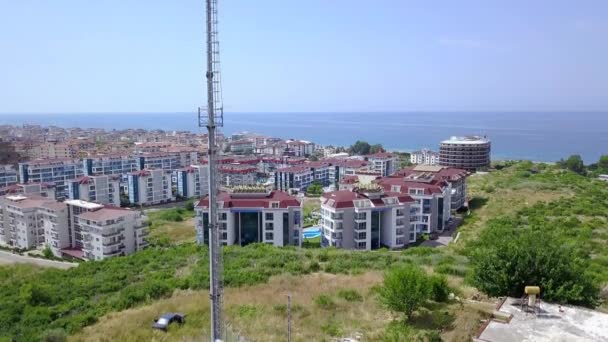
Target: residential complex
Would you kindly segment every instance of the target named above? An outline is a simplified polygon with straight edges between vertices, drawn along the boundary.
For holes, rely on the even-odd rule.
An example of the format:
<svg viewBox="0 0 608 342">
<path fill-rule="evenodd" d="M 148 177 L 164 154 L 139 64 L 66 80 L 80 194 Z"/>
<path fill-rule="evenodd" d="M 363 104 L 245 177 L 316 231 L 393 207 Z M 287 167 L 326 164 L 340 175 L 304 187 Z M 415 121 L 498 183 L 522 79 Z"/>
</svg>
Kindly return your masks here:
<svg viewBox="0 0 608 342">
<path fill-rule="evenodd" d="M 397 156 L 390 153 L 382 152 L 381 153 L 377 153 L 366 156 L 366 160 L 371 164 L 369 166 L 371 170 L 378 172 L 382 176 L 389 176 L 395 172 L 398 166 L 398 160 Z"/>
<path fill-rule="evenodd" d="M 272 244 L 276 246 L 301 245 L 302 237 L 301 225 L 302 219 L 302 211 L 300 203 L 296 198 L 283 192 L 257 186 L 234 187 L 230 192 L 222 192 L 218 197 L 218 211 L 220 235 L 220 240 L 223 245 L 246 245 L 250 243 L 261 242 Z M 196 219 L 197 241 L 201 244 L 208 242 L 208 212 L 209 198 L 205 197 L 199 201 L 196 207 Z"/>
<path fill-rule="evenodd" d="M 143 206 L 164 203 L 174 200 L 171 187 L 171 172 L 160 169 L 154 170 L 145 170 L 135 171 L 128 175 L 128 195 L 130 203 L 134 205 L 141 205 Z"/>
<path fill-rule="evenodd" d="M 118 207 L 120 206 L 120 176 L 106 175 L 101 175 L 97 176 L 84 176 L 68 182 L 68 197 L 73 200 L 82 200 L 95 203 L 112 205 Z"/>
<path fill-rule="evenodd" d="M 55 159 L 51 160 L 38 160 L 19 164 L 19 179 L 21 183 L 53 183 L 55 186 L 56 198 L 61 199 L 67 198 L 68 181 L 75 179 L 83 175 L 83 170 L 81 162 L 75 159 Z"/>
<path fill-rule="evenodd" d="M 410 223 L 410 206 L 415 202 L 410 196 L 397 192 L 387 192 L 380 185 L 374 184 L 370 185 L 357 187 L 352 190 L 340 190 L 323 194 L 321 207 L 322 215 L 322 245 L 349 249 L 366 250 L 377 249 L 384 246 L 393 249 L 402 248 L 409 242 L 415 241 L 415 234 L 412 235 Z"/>
<path fill-rule="evenodd" d="M 256 185 L 256 177 L 258 169 L 256 165 L 244 164 L 222 164 L 218 166 L 218 171 L 220 178 L 220 184 L 226 187 L 230 187 L 244 185 Z"/>
<path fill-rule="evenodd" d="M 17 172 L 12 166 L 8 165 L 0 165 L 0 188 L 3 188 L 17 183 Z"/>
<path fill-rule="evenodd" d="M 466 179 L 469 175 L 469 173 L 462 169 L 451 168 L 442 166 L 434 166 L 418 165 L 420 166 L 409 167 L 398 171 L 392 176 L 397 177 L 404 177 L 404 179 L 413 179 L 422 181 L 426 179 L 430 179 L 437 183 L 444 181 L 449 183 L 451 187 L 450 202 L 451 200 L 451 210 L 455 211 L 468 205 Z"/>
<path fill-rule="evenodd" d="M 147 225 L 143 216 L 137 211 L 108 207 L 99 204 L 76 200 L 68 200 L 63 203 L 41 197 L 17 195 L 0 197 L 0 243 L 19 248 L 26 249 L 48 246 L 56 256 L 63 256 L 68 255 L 87 260 L 100 260 L 114 256 L 130 254 L 147 246 L 147 242 L 144 239 L 147 234 Z"/>
<path fill-rule="evenodd" d="M 176 179 L 176 191 L 179 196 L 183 198 L 201 197 L 207 194 L 209 189 L 208 166 L 206 165 L 193 165 L 173 172 Z"/>
<path fill-rule="evenodd" d="M 490 156 L 491 152 L 491 141 L 485 137 L 473 136 L 466 137 L 451 137 L 450 139 L 442 141 L 440 145 L 440 157 L 439 164 L 443 166 L 453 167 L 463 169 L 467 171 L 472 172 L 487 170 L 490 166 L 491 162 Z"/>
<path fill-rule="evenodd" d="M 90 176 L 91 175 L 125 175 L 141 169 L 139 158 L 128 154 L 110 154 L 84 158 L 83 161 L 84 175 Z"/>
<path fill-rule="evenodd" d="M 439 153 L 432 151 L 428 149 L 423 149 L 421 150 L 412 152 L 410 155 L 410 160 L 412 164 L 419 165 L 435 165 L 439 164 Z"/>
</svg>

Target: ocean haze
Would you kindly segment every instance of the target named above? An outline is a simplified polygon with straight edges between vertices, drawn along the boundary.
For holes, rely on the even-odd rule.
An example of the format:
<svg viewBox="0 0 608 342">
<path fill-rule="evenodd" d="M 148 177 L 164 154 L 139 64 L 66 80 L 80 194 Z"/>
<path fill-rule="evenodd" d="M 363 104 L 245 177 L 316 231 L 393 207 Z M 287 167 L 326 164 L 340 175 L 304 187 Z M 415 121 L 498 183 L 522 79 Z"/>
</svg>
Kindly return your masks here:
<svg viewBox="0 0 608 342">
<path fill-rule="evenodd" d="M 455 135 L 487 135 L 493 142 L 493 159 L 526 159 L 553 162 L 572 154 L 581 154 L 587 163 L 596 162 L 602 154 L 608 154 L 608 112 L 404 112 L 381 113 L 225 113 L 224 134 L 245 131 L 285 138 L 296 138 L 310 140 L 316 143 L 347 146 L 358 140 L 365 140 L 371 143 L 380 143 L 390 150 L 410 151 L 426 147 L 437 150 L 440 141 Z M 198 131 L 196 113 L 75 113 L 71 114 L 0 114 L 0 124 L 34 124 L 89 128 L 119 129 L 132 128 Z"/>
</svg>

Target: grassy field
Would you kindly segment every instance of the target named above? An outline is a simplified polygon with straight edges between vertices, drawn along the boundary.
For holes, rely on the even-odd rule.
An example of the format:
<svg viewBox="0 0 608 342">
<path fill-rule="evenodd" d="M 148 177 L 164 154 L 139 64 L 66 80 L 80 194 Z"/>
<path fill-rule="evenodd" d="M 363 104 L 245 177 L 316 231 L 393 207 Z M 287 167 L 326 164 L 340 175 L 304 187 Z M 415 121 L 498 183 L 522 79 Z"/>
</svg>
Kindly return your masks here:
<svg viewBox="0 0 608 342">
<path fill-rule="evenodd" d="M 162 209 L 151 211 L 146 214 L 148 216 L 150 225 L 150 234 L 149 239 L 151 243 L 177 244 L 187 242 L 191 242 L 195 241 L 196 234 L 195 230 L 194 211 L 182 209 L 173 208 L 171 209 Z"/>
</svg>

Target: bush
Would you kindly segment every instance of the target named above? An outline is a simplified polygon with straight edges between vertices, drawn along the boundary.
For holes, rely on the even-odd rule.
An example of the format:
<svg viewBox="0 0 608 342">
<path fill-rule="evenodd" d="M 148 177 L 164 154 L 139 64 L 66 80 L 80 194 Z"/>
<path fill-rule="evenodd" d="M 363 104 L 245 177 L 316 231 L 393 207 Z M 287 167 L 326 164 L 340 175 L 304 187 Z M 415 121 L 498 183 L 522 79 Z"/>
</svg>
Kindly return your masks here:
<svg viewBox="0 0 608 342">
<path fill-rule="evenodd" d="M 418 309 L 430 296 L 430 291 L 429 280 L 426 274 L 420 267 L 410 264 L 408 265 L 398 266 L 386 272 L 382 285 L 379 290 L 380 301 L 391 310 L 405 314 L 408 320 L 410 319 L 414 311 Z"/>
<path fill-rule="evenodd" d="M 339 325 L 335 321 L 331 320 L 325 324 L 321 326 L 321 331 L 330 336 L 335 337 L 342 335 L 342 330 Z"/>
<path fill-rule="evenodd" d="M 68 338 L 67 339 L 67 335 L 63 329 L 53 329 L 45 332 L 42 337 L 42 341 L 47 342 L 67 342 Z"/>
<path fill-rule="evenodd" d="M 514 229 L 508 226 L 508 220 L 494 222 L 494 227 L 488 228 L 482 234 L 471 259 L 472 270 L 471 277 L 473 284 L 481 290 L 491 296 L 507 296 L 522 297 L 525 285 L 536 285 L 541 287 L 543 298 L 548 301 L 588 306 L 594 306 L 597 302 L 598 289 L 594 285 L 586 270 L 589 266 L 589 258 L 584 251 L 567 242 L 558 235 L 540 227 Z"/>
<path fill-rule="evenodd" d="M 185 210 L 190 211 L 194 211 L 194 201 L 192 200 L 190 200 L 186 202 L 185 206 Z"/>
<path fill-rule="evenodd" d="M 352 289 L 342 289 L 337 292 L 337 296 L 349 302 L 355 302 L 362 301 L 363 297 L 356 290 Z"/>
<path fill-rule="evenodd" d="M 336 305 L 334 301 L 329 296 L 325 295 L 320 295 L 315 298 L 314 299 L 314 303 L 319 307 L 326 310 L 330 310 L 336 308 Z"/>
<path fill-rule="evenodd" d="M 446 277 L 441 275 L 434 275 L 429 278 L 430 283 L 431 287 L 431 299 L 437 302 L 447 302 L 450 291 Z"/>
</svg>

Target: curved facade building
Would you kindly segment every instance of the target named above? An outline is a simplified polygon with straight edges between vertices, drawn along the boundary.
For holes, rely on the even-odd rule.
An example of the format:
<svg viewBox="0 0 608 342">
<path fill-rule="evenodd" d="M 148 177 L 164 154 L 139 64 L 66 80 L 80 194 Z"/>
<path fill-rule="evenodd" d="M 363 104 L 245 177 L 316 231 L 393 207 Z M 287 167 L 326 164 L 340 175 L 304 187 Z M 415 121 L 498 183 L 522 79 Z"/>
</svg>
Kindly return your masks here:
<svg viewBox="0 0 608 342">
<path fill-rule="evenodd" d="M 441 142 L 439 154 L 439 164 L 443 166 L 453 167 L 463 169 L 472 172 L 487 170 L 490 166 L 490 162 L 491 144 L 490 140 L 485 137 L 473 136 L 465 137 L 452 137 L 449 139 Z"/>
</svg>

